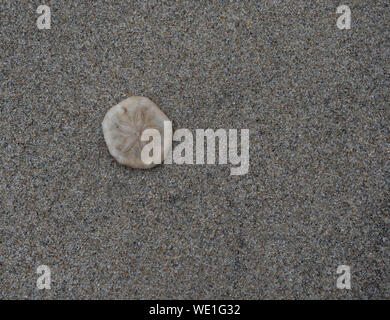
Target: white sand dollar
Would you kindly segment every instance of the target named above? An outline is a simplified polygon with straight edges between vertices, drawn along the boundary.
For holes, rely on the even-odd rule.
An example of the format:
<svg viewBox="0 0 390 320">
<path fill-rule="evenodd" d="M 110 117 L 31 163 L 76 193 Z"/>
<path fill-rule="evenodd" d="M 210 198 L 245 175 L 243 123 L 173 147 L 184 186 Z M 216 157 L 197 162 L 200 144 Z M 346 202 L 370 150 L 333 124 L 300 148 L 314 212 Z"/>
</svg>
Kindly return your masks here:
<svg viewBox="0 0 390 320">
<path fill-rule="evenodd" d="M 141 151 L 150 141 L 141 141 L 141 135 L 147 129 L 157 129 L 161 136 L 161 164 L 173 141 L 167 141 L 164 149 L 164 121 L 169 121 L 168 117 L 149 99 L 145 97 L 133 96 L 124 100 L 111 108 L 106 114 L 102 123 L 103 134 L 110 153 L 119 163 L 130 167 L 137 168 L 147 169 L 155 166 L 155 163 L 145 164 L 141 157 Z"/>
</svg>

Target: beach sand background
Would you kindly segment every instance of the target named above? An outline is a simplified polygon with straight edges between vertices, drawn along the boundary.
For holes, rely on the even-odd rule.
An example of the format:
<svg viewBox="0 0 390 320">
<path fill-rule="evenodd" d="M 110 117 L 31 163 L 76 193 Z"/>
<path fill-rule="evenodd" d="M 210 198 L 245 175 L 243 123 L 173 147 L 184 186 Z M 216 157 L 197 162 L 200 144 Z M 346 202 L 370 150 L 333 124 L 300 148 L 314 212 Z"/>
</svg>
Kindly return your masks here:
<svg viewBox="0 0 390 320">
<path fill-rule="evenodd" d="M 389 299 L 389 122 L 389 1 L 348 1 L 352 14 L 352 30 L 339 30 L 336 25 L 338 1 L 59 1 L 3 1 L 0 7 L 1 64 L 0 149 L 0 299 L 176 299 L 360 299 Z M 130 95 L 145 95 L 156 103 L 173 122 L 174 128 L 250 129 L 250 172 L 241 176 L 230 176 L 230 165 L 164 165 L 145 171 L 122 167 L 110 156 L 102 135 L 101 121 L 109 108 Z M 337 267 L 342 264 L 351 266 L 352 290 L 336 289 Z M 50 30 L 38 30 L 36 8 L 41 4 L 50 5 L 52 17 Z M 51 290 L 38 290 L 36 268 L 43 264 L 51 268 Z"/>
</svg>

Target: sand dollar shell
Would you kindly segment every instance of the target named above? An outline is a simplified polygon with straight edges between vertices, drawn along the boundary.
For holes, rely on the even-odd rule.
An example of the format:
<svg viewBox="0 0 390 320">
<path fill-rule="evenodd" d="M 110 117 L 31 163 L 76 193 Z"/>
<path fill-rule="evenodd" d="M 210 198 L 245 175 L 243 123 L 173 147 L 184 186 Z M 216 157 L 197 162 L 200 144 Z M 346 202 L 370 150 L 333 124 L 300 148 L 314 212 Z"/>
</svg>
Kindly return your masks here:
<svg viewBox="0 0 390 320">
<path fill-rule="evenodd" d="M 164 150 L 164 121 L 169 121 L 169 118 L 148 98 L 138 96 L 134 96 L 124 100 L 111 108 L 106 114 L 102 123 L 103 134 L 110 153 L 119 163 L 135 168 L 147 169 L 156 166 L 153 163 L 148 165 L 143 162 L 141 158 L 141 150 L 149 142 L 141 141 L 142 132 L 147 129 L 156 129 L 160 132 L 161 138 L 161 146 L 162 162 L 164 158 L 164 154 L 167 154 L 168 150 Z M 172 141 L 169 141 L 167 149 L 171 147 Z"/>
</svg>

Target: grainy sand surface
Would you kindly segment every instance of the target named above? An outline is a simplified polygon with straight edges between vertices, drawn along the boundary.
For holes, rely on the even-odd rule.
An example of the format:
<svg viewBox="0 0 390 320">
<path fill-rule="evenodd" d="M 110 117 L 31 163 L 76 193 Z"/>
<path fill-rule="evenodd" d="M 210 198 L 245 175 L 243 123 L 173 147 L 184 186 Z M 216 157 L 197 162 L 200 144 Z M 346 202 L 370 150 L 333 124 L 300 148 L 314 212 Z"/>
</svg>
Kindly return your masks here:
<svg viewBox="0 0 390 320">
<path fill-rule="evenodd" d="M 389 198 L 390 171 L 389 164 L 389 50 L 389 1 L 346 1 L 352 11 L 352 29 L 341 31 L 336 26 L 338 1 L 92 1 L 20 1 L 0 0 L 1 60 L 0 163 L 0 299 L 141 299 L 166 298 L 191 299 L 352 298 L 356 299 L 389 298 Z M 175 128 L 233 128 L 250 130 L 250 172 L 241 176 L 230 176 L 230 165 L 163 165 L 147 171 L 135 170 L 121 166 L 110 156 L 102 135 L 101 122 L 108 108 L 131 95 L 143 95 L 153 100 L 173 122 Z M 336 289 L 336 269 L 341 264 L 350 265 L 352 274 L 352 290 Z M 36 8 L 43 2 L 52 8 L 52 30 L 38 30 Z M 38 290 L 36 268 L 42 264 L 48 265 L 52 272 L 52 290 Z"/>
</svg>

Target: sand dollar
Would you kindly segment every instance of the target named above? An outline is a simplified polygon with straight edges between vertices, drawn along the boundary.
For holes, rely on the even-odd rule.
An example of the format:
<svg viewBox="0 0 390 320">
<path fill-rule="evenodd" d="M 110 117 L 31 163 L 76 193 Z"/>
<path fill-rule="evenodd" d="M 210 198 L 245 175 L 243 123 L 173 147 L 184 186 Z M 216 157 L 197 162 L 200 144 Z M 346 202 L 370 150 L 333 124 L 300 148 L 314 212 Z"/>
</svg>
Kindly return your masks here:
<svg viewBox="0 0 390 320">
<path fill-rule="evenodd" d="M 164 121 L 169 121 L 168 117 L 149 99 L 145 97 L 135 96 L 126 99 L 109 109 L 104 118 L 102 126 L 104 137 L 108 148 L 111 155 L 121 164 L 135 168 L 147 169 L 155 166 L 157 164 L 145 164 L 141 158 L 141 151 L 144 146 L 150 142 L 141 140 L 141 136 L 145 129 L 156 129 L 160 132 L 161 138 L 161 162 L 171 146 L 172 141 L 166 144 L 166 150 L 164 150 Z"/>
</svg>

